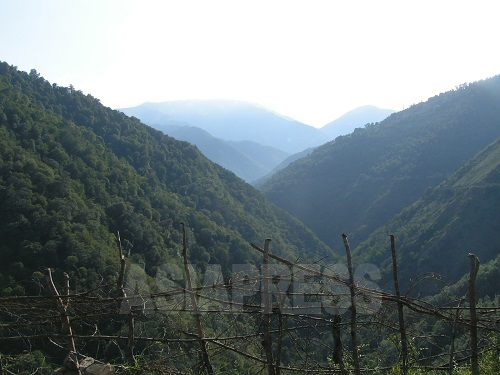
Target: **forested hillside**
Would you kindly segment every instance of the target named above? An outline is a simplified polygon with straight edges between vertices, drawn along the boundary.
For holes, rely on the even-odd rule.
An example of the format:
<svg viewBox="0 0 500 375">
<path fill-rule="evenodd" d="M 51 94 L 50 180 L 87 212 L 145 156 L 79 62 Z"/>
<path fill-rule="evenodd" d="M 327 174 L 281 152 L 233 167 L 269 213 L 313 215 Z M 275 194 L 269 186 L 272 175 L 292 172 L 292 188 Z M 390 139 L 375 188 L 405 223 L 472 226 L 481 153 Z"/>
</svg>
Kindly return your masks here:
<svg viewBox="0 0 500 375">
<path fill-rule="evenodd" d="M 500 201 L 500 139 L 485 148 L 439 186 L 426 192 L 423 197 L 397 215 L 387 224 L 376 231 L 356 249 L 355 255 L 359 262 L 370 262 L 390 271 L 393 264 L 387 251 L 387 237 L 392 232 L 399 240 L 399 269 L 404 278 L 401 282 L 406 286 L 420 274 L 436 272 L 450 280 L 457 280 L 468 271 L 468 264 L 462 261 L 468 253 L 474 253 L 484 263 L 493 260 L 500 252 L 500 233 L 498 229 L 498 205 Z M 494 295 L 496 291 L 483 286 L 480 290 L 486 294 Z"/>
<path fill-rule="evenodd" d="M 69 272 L 74 283 L 89 286 L 116 275 L 118 260 L 116 253 L 116 232 L 120 230 L 125 253 L 136 263 L 144 264 L 148 274 L 154 276 L 158 265 L 179 260 L 179 252 L 182 248 L 180 222 L 186 222 L 189 230 L 191 261 L 203 266 L 210 262 L 228 266 L 253 260 L 248 241 L 259 243 L 268 237 L 273 239 L 273 251 L 300 258 L 329 255 L 329 249 L 298 221 L 267 202 L 261 194 L 231 173 L 206 159 L 197 149 L 187 143 L 175 140 L 121 113 L 105 107 L 96 99 L 71 88 L 60 87 L 46 81 L 33 69 L 28 75 L 5 63 L 0 63 L 0 227 L 0 283 L 3 295 L 20 294 L 36 286 L 31 280 L 32 274 L 46 267 Z"/>
<path fill-rule="evenodd" d="M 393 114 L 381 123 L 360 129 L 318 148 L 309 156 L 299 160 L 275 175 L 263 185 L 263 190 L 269 199 L 301 220 L 326 242 L 333 244 L 337 233 L 348 233 L 354 246 L 360 244 L 376 229 L 391 219 L 394 215 L 420 198 L 427 190 L 440 184 L 471 157 L 500 136 L 500 75 L 490 79 L 460 86 L 455 90 L 441 94 L 401 112 Z"/>
<path fill-rule="evenodd" d="M 382 282 L 373 264 L 346 268 L 340 258 L 299 221 L 266 201 L 264 195 L 223 168 L 211 162 L 189 143 L 178 141 L 117 111 L 104 107 L 98 100 L 77 90 L 48 83 L 34 70 L 27 74 L 0 62 L 0 373 L 51 373 L 60 365 L 90 374 L 94 365 L 110 374 L 167 373 L 201 374 L 315 373 L 405 372 L 419 374 L 426 370 L 467 369 L 469 341 L 478 337 L 467 330 L 472 324 L 478 328 L 481 372 L 495 374 L 495 320 L 495 281 L 498 277 L 498 235 L 495 231 L 499 166 L 498 115 L 499 77 L 440 96 L 373 126 L 332 142 L 286 168 L 267 187 L 276 189 L 278 180 L 293 176 L 286 188 L 297 187 L 295 203 L 317 210 L 316 222 L 324 221 L 330 232 L 321 234 L 338 247 L 344 227 L 370 221 L 352 231 L 359 239 L 373 227 L 380 228 L 355 251 L 355 259 L 382 266 Z M 456 299 L 462 297 L 467 281 L 465 277 L 448 286 L 437 295 L 424 300 L 381 290 L 389 284 L 388 231 L 396 232 L 403 294 L 409 278 L 418 271 L 448 271 L 452 279 L 464 274 L 468 260 L 462 249 L 471 247 L 483 261 L 478 278 L 478 317 L 464 310 L 455 316 Z M 266 265 L 230 274 L 233 264 Z M 271 254 L 255 245 L 271 237 Z M 408 338 L 395 328 L 405 317 Z M 457 351 L 449 350 L 450 334 L 456 342 Z M 451 352 L 457 363 L 442 364 Z M 427 189 L 420 200 L 401 212 L 410 199 L 412 203 Z M 119 258 L 117 231 L 125 257 Z M 187 224 L 187 243 L 180 222 Z M 400 213 L 384 227 L 392 212 Z M 221 265 L 221 274 L 208 264 Z M 355 199 L 373 203 L 365 207 Z M 409 344 L 403 355 L 402 342 Z M 468 158 L 467 164 L 451 175 Z M 300 190 L 314 185 L 316 190 Z M 351 254 L 346 237 L 346 253 Z"/>
</svg>

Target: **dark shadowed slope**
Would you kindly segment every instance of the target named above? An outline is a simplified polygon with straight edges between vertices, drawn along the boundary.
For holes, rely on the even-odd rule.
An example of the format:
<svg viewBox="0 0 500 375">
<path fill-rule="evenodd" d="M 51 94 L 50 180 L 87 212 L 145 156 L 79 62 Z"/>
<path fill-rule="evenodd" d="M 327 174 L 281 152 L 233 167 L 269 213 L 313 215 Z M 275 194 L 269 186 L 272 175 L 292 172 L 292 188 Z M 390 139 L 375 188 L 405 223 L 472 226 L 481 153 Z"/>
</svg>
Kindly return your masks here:
<svg viewBox="0 0 500 375">
<path fill-rule="evenodd" d="M 358 261 L 374 263 L 387 271 L 386 275 L 390 275 L 391 264 L 388 242 L 389 234 L 396 234 L 400 274 L 404 276 L 403 284 L 408 285 L 410 279 L 426 272 L 438 272 L 454 282 L 469 270 L 467 253 L 475 253 L 484 264 L 495 258 L 500 252 L 500 233 L 498 226 L 500 222 L 500 214 L 498 209 L 500 205 L 500 141 L 499 139 L 476 155 L 448 179 L 437 187 L 426 192 L 423 197 L 394 217 L 390 222 L 379 229 L 357 248 L 354 254 Z"/>
<path fill-rule="evenodd" d="M 500 135 L 500 75 L 490 79 L 463 86 L 456 90 L 441 94 L 401 112 L 393 114 L 379 124 L 360 129 L 318 148 L 309 156 L 299 160 L 276 174 L 264 185 L 263 190 L 269 199 L 301 220 L 327 243 L 334 243 L 339 233 L 348 233 L 354 246 L 366 239 L 371 232 L 385 223 L 401 210 L 419 199 L 426 190 L 441 183 L 465 162 Z"/>
<path fill-rule="evenodd" d="M 272 170 L 268 174 L 253 182 L 252 185 L 258 188 L 262 187 L 265 183 L 267 181 L 276 173 L 281 170 L 285 168 L 292 163 L 298 160 L 307 156 L 313 152 L 314 148 L 310 148 L 300 152 L 292 155 L 288 157 L 279 164 Z"/>
</svg>

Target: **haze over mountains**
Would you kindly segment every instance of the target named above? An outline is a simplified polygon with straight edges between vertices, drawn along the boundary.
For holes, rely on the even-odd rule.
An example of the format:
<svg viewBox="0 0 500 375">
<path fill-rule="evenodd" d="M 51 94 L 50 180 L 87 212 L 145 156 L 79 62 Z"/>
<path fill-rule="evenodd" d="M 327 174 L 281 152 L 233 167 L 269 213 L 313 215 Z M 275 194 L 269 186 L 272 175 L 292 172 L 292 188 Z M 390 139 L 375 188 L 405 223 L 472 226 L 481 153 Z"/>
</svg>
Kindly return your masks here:
<svg viewBox="0 0 500 375">
<path fill-rule="evenodd" d="M 380 122 L 396 111 L 389 109 L 383 109 L 369 105 L 360 107 L 356 108 L 348 112 L 331 122 L 323 126 L 321 130 L 332 140 L 339 136 L 348 134 L 354 131 L 356 127 L 360 128 L 369 123 Z"/>
<path fill-rule="evenodd" d="M 244 180 L 248 182 L 252 182 L 271 172 L 273 168 L 287 158 L 288 154 L 278 149 L 269 146 L 265 146 L 251 141 L 226 141 L 222 139 L 214 137 L 204 130 L 198 127 L 190 126 L 166 125 L 161 127 L 164 133 L 180 140 L 186 141 L 194 145 L 208 158 L 212 161 L 231 171 Z"/>
<path fill-rule="evenodd" d="M 261 192 L 203 155 L 197 148 L 101 104 L 99 100 L 74 89 L 49 83 L 34 70 L 28 74 L 0 61 L 0 294 L 2 298 L 43 295 L 40 270 L 50 267 L 59 281 L 67 271 L 75 291 L 115 288 L 119 264 L 115 234 L 119 231 L 130 275 L 140 271 L 146 286 L 162 287 L 155 279 L 167 275 L 168 267 L 182 266 L 183 234 L 179 223 L 186 223 L 190 262 L 202 276 L 212 264 L 220 267 L 224 281 L 230 280 L 232 265 L 259 267 L 262 261 L 249 244 L 272 238 L 272 252 L 298 263 L 333 265 L 341 262 L 341 233 L 349 234 L 355 266 L 366 261 L 380 268 L 382 279 L 377 285 L 388 290 L 392 269 L 387 235 L 396 234 L 400 282 L 404 294 L 421 272 L 440 272 L 450 285 L 432 297 L 434 302 L 448 298 L 447 292 L 461 297 L 467 281 L 468 252 L 475 252 L 481 259 L 478 296 L 488 307 L 497 296 L 500 255 L 499 211 L 500 197 L 500 76 L 461 86 L 367 126 L 357 123 L 355 132 L 287 157 L 288 152 L 246 140 L 222 140 L 197 127 L 186 126 L 161 112 L 152 112 L 164 121 L 163 131 L 196 144 L 214 159 L 235 162 L 226 169 L 247 165 L 247 179 L 264 172 L 271 160 L 283 168 L 261 183 Z M 158 320 L 140 320 L 143 337 L 152 337 L 161 329 L 166 338 L 186 327 L 194 327 L 193 315 L 169 314 Z M 381 364 L 379 352 L 387 352 L 388 340 L 380 341 L 378 327 L 375 333 L 364 329 L 359 336 L 371 348 L 362 359 L 374 368 Z M 235 355 L 229 359 L 213 355 L 217 369 L 237 368 L 241 374 L 252 366 Z M 128 316 L 123 314 L 124 321 L 100 322 L 103 336 L 126 332 Z M 317 362 L 330 366 L 332 339 L 330 322 L 327 346 L 310 352 Z M 246 312 L 230 322 L 235 331 L 254 327 L 256 314 Z M 29 350 L 40 349 L 40 359 L 56 358 L 62 350 L 29 340 Z M 0 339 L 0 353 L 13 358 L 26 350 L 24 340 L 18 347 Z M 208 331 L 223 328 L 229 315 L 219 314 L 202 322 Z M 187 373 L 198 365 L 196 355 L 167 365 Z M 203 117 L 200 108 L 206 108 L 212 120 L 227 110 L 202 107 L 191 110 L 194 119 Z M 308 129 L 278 115 L 277 129 Z M 250 119 L 277 116 L 265 110 L 245 107 Z M 241 348 L 263 358 L 260 336 L 255 343 Z M 102 359 L 123 362 L 123 353 L 104 351 Z M 283 356 L 285 366 L 303 362 L 300 354 Z M 294 353 L 293 346 L 301 331 L 291 342 L 283 340 L 284 353 Z M 32 335 L 30 328 L 15 326 L 15 336 Z M 144 360 L 156 361 L 159 352 L 143 350 Z M 163 354 L 174 347 L 162 346 L 161 360 L 172 360 Z M 438 346 L 431 359 L 445 353 L 444 346 Z M 188 119 L 190 111 L 186 102 L 181 112 Z M 433 332 L 440 329 L 441 319 L 431 327 Z M 231 128 L 230 121 L 222 124 L 219 130 Z M 437 291 L 424 284 L 423 293 Z M 232 120 L 239 113 L 233 105 Z M 427 341 L 417 349 L 427 350 Z M 278 131 L 272 127 L 265 134 Z M 89 324 L 88 333 L 96 330 Z"/>
<path fill-rule="evenodd" d="M 182 124 L 200 127 L 215 137 L 233 141 L 251 141 L 276 148 L 290 154 L 302 151 L 307 148 L 325 143 L 328 139 L 320 130 L 278 114 L 255 104 L 240 101 L 224 100 L 187 100 L 183 101 L 173 101 L 158 103 L 145 103 L 137 107 L 120 109 L 128 115 L 137 117 L 147 124 L 161 130 L 163 125 L 177 125 Z"/>
<path fill-rule="evenodd" d="M 254 104 L 240 101 L 216 100 L 187 100 L 158 103 L 145 103 L 136 107 L 121 109 L 124 113 L 138 118 L 149 125 L 178 139 L 187 141 L 197 146 L 209 159 L 230 170 L 248 182 L 253 182 L 284 166 L 277 166 L 289 156 L 293 160 L 298 159 L 304 150 L 323 144 L 339 135 L 351 132 L 357 127 L 361 127 L 368 123 L 376 122 L 388 116 L 393 110 L 385 110 L 372 106 L 366 106 L 355 109 L 319 129 L 301 123 Z M 246 142 L 244 147 L 236 142 Z"/>
</svg>

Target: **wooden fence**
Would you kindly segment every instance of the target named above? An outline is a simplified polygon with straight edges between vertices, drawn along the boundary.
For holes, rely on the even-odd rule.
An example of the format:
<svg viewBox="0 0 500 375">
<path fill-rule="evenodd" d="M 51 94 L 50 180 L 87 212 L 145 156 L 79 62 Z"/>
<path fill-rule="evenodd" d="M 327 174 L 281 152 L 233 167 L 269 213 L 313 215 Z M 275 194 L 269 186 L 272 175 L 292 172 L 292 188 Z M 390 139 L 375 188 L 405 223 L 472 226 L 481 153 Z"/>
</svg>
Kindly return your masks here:
<svg viewBox="0 0 500 375">
<path fill-rule="evenodd" d="M 138 369 L 145 372 L 172 373 L 232 373 L 228 368 L 221 368 L 221 356 L 240 358 L 247 364 L 247 373 L 287 374 L 380 373 L 397 370 L 404 375 L 414 368 L 452 372 L 458 363 L 470 364 L 472 374 L 479 374 L 479 358 L 485 353 L 499 348 L 487 343 L 486 338 L 498 334 L 499 307 L 476 307 L 475 280 L 479 270 L 479 259 L 470 253 L 471 268 L 467 295 L 457 297 L 453 305 L 434 306 L 422 299 L 402 295 L 399 286 L 395 239 L 390 236 L 395 294 L 389 293 L 355 278 L 347 235 L 342 235 L 347 257 L 347 273 L 316 264 L 305 265 L 285 259 L 270 252 L 270 240 L 266 240 L 263 247 L 252 244 L 252 248 L 262 254 L 262 270 L 257 274 L 241 272 L 228 280 L 216 280 L 208 284 L 197 285 L 189 265 L 185 227 L 183 223 L 183 245 L 184 285 L 175 285 L 163 290 L 145 293 L 126 282 L 127 266 L 118 235 L 120 269 L 116 285 L 100 285 L 93 290 L 72 294 L 69 277 L 65 274 L 61 288 L 56 287 L 51 270 L 45 270 L 45 288 L 38 296 L 0 297 L 0 346 L 12 345 L 34 351 L 38 346 L 56 348 L 59 352 L 72 353 L 75 360 L 91 357 L 104 360 L 112 352 L 120 353 L 121 363 L 114 363 L 116 372 Z M 394 363 L 369 368 L 363 365 L 363 353 L 369 351 L 362 341 L 368 331 L 372 336 L 379 331 L 392 338 L 397 355 Z M 439 350 L 438 354 L 413 353 L 415 340 L 432 340 L 413 329 L 415 322 L 442 321 L 448 329 L 449 351 Z M 468 348 L 455 349 L 457 332 L 468 335 Z M 10 357 L 0 358 L 0 375 L 9 374 Z M 239 292 L 244 297 L 237 300 L 226 297 Z M 326 358 L 317 358 L 320 350 L 329 353 Z M 149 358 L 148 364 L 137 360 L 137 356 Z M 314 280 L 311 284 L 296 282 L 300 280 Z M 178 316 L 188 316 L 180 325 Z M 116 326 L 115 334 L 108 333 Z"/>
</svg>

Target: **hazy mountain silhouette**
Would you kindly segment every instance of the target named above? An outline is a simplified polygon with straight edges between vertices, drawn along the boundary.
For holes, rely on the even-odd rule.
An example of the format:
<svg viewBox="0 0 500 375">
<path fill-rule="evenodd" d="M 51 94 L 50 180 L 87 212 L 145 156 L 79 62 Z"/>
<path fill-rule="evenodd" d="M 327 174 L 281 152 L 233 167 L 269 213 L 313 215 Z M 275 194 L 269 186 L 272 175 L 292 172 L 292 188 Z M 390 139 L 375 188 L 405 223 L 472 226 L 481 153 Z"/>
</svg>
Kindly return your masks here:
<svg viewBox="0 0 500 375">
<path fill-rule="evenodd" d="M 315 148 L 310 148 L 300 152 L 299 152 L 289 156 L 280 163 L 272 170 L 262 177 L 252 183 L 254 186 L 258 188 L 264 185 L 266 181 L 270 179 L 274 174 L 285 168 L 292 163 L 298 160 L 307 156 L 312 153 Z"/>
<path fill-rule="evenodd" d="M 227 100 L 185 100 L 156 103 L 148 102 L 136 107 L 121 109 L 122 112 L 140 119 L 144 122 L 160 130 L 166 125 L 181 124 L 196 126 L 208 132 L 215 137 L 232 141 L 251 141 L 276 148 L 290 154 L 302 151 L 308 148 L 320 145 L 328 141 L 328 137 L 320 130 L 276 113 L 263 107 L 248 102 Z"/>
<path fill-rule="evenodd" d="M 255 142 L 247 141 L 227 141 L 214 137 L 204 130 L 197 127 L 173 125 L 167 125 L 162 127 L 165 133 L 179 140 L 186 141 L 197 146 L 200 151 L 208 158 L 212 161 L 231 171 L 241 178 L 249 182 L 255 181 L 267 174 L 289 155 L 282 151 L 269 146 L 264 146 Z"/>
<path fill-rule="evenodd" d="M 346 113 L 335 120 L 323 126 L 321 129 L 324 133 L 328 135 L 329 139 L 334 139 L 339 136 L 351 133 L 357 128 L 361 128 L 368 123 L 373 123 L 382 121 L 396 111 L 389 109 L 383 109 L 369 105 L 365 106 L 361 106 Z"/>
</svg>

